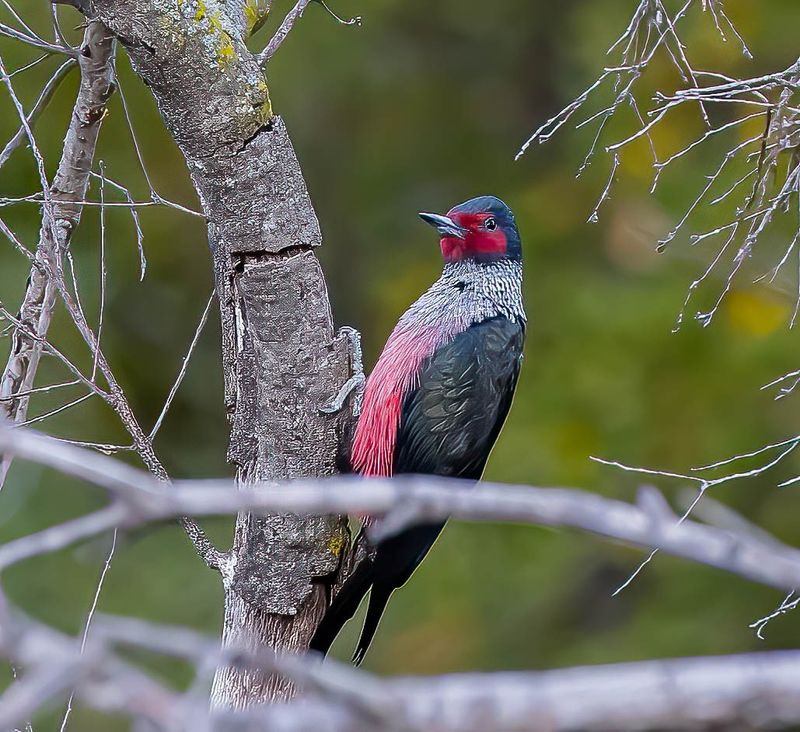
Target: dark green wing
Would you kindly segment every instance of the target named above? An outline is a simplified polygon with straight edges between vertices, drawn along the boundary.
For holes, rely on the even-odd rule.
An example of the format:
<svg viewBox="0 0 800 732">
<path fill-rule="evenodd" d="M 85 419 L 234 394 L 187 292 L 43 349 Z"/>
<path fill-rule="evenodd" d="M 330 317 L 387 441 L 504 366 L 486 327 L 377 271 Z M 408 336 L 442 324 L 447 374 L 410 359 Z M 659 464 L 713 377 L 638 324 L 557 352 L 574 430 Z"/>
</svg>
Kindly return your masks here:
<svg viewBox="0 0 800 732">
<path fill-rule="evenodd" d="M 471 326 L 448 344 L 440 348 L 423 364 L 418 387 L 409 393 L 404 400 L 396 444 L 394 474 L 407 473 L 435 474 L 474 479 L 479 478 L 509 410 L 518 378 L 524 340 L 524 325 L 513 322 L 504 317 L 496 317 Z"/>
</svg>

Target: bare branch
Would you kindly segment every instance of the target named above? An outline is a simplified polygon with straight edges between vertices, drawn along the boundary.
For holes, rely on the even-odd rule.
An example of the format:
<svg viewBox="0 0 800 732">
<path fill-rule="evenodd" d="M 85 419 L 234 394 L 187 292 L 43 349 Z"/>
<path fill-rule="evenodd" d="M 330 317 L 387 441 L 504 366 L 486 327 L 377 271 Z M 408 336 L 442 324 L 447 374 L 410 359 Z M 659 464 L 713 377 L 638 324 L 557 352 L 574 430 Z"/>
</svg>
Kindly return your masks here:
<svg viewBox="0 0 800 732">
<path fill-rule="evenodd" d="M 93 707 L 155 722 L 170 732 L 256 730 L 324 730 L 332 732 L 375 732 L 387 730 L 457 732 L 516 732 L 524 729 L 533 732 L 639 732 L 643 730 L 764 729 L 795 725 L 800 721 L 800 651 L 790 651 L 650 661 L 533 672 L 466 673 L 434 677 L 379 679 L 330 661 L 320 665 L 313 659 L 232 645 L 220 651 L 218 642 L 185 629 L 151 624 L 132 619 L 100 617 L 89 655 L 81 657 L 76 641 L 25 619 L 4 620 L 6 634 L 13 628 L 13 642 L 6 646 L 13 658 L 29 667 L 28 675 L 0 701 L 0 718 L 8 725 L 25 718 L 32 695 L 23 685 L 49 693 L 72 685 L 83 702 Z M 125 646 L 186 659 L 202 667 L 209 659 L 281 673 L 298 682 L 306 692 L 302 701 L 237 710 L 211 710 L 199 699 L 173 693 L 121 660 L 115 652 Z"/>
<path fill-rule="evenodd" d="M 78 382 L 105 400 L 109 399 L 108 394 L 87 376 L 66 356 L 57 348 L 45 338 L 38 335 L 25 324 L 14 316 L 0 303 L 0 318 L 9 322 L 16 332 L 20 332 L 29 340 L 40 345 L 42 350 L 54 356 L 66 367 L 69 372 L 75 376 Z M 31 392 L 36 393 L 33 389 L 20 393 L 23 394 Z"/>
<path fill-rule="evenodd" d="M 103 509 L 34 533 L 26 535 L 18 539 L 0 546 L 0 569 L 45 553 L 58 551 L 78 542 L 94 537 L 112 530 L 126 521 L 130 512 L 128 506 L 121 503 L 113 503 Z"/>
<path fill-rule="evenodd" d="M 33 127 L 41 114 L 49 103 L 57 89 L 72 69 L 76 67 L 75 61 L 71 59 L 59 66 L 43 88 L 33 107 L 27 117 L 27 124 Z M 25 126 L 21 126 L 0 153 L 0 169 L 7 161 L 13 152 L 23 141 L 26 137 Z"/>
<path fill-rule="evenodd" d="M 103 204 L 107 207 L 128 208 L 144 208 L 162 206 L 168 207 L 199 218 L 205 218 L 204 214 L 167 199 L 156 194 L 152 199 L 138 201 L 130 199 L 124 202 L 120 201 L 107 201 Z M 44 197 L 40 194 L 32 194 L 27 196 L 9 197 L 0 197 L 0 207 L 25 203 L 39 205 L 43 203 Z M 86 207 L 101 207 L 101 201 L 84 199 L 73 201 L 74 204 Z"/>
<path fill-rule="evenodd" d="M 68 689 L 74 682 L 81 665 L 76 658 L 68 660 L 55 660 L 47 667 L 37 668 L 35 672 L 28 673 L 21 679 L 12 684 L 0 698 L 0 728 L 7 730 L 13 729 L 13 725 L 31 718 L 37 710 Z"/>
<path fill-rule="evenodd" d="M 56 299 L 57 289 L 45 272 L 55 264 L 57 251 L 67 249 L 72 233 L 80 221 L 81 209 L 74 201 L 84 199 L 98 133 L 105 111 L 105 104 L 112 90 L 110 61 L 113 41 L 101 23 L 89 23 L 84 35 L 83 46 L 91 50 L 79 57 L 82 78 L 58 170 L 54 179 L 51 193 L 44 174 L 43 160 L 38 161 L 43 188 L 42 193 L 46 203 L 35 263 L 30 272 L 29 282 L 19 313 L 19 320 L 24 327 L 15 330 L 7 363 L 0 379 L 0 416 L 15 423 L 25 422 L 29 398 L 7 399 L 21 392 L 28 392 L 32 389 L 42 349 L 42 342 L 46 337 Z M 0 486 L 11 463 L 4 456 L 0 470 Z M 27 137 L 31 136 L 29 123 L 22 113 L 21 123 Z M 28 332 L 36 335 L 35 340 L 28 336 Z"/>
<path fill-rule="evenodd" d="M 407 729 L 470 732 L 528 730 L 544 732 L 613 730 L 617 732 L 652 729 L 695 730 L 702 728 L 736 729 L 738 725 L 758 729 L 790 724 L 800 716 L 800 654 L 792 651 L 763 654 L 655 661 L 526 673 L 466 674 L 388 682 L 400 710 L 395 722 Z M 355 729 L 356 720 L 325 705 L 335 722 L 325 729 L 340 730 Z M 302 711 L 291 706 L 265 711 L 273 725 Z"/>
<path fill-rule="evenodd" d="M 311 0 L 298 0 L 294 7 L 287 14 L 279 27 L 265 48 L 258 57 L 258 62 L 262 67 L 265 66 L 289 34 L 295 23 L 301 16 Z"/>
<path fill-rule="evenodd" d="M 0 546 L 0 569 L 29 557 L 108 531 L 118 524 L 128 527 L 178 516 L 204 516 L 249 511 L 255 513 L 289 512 L 300 515 L 349 514 L 385 516 L 373 532 L 373 539 L 382 538 L 411 524 L 450 516 L 467 520 L 493 520 L 575 528 L 638 547 L 660 549 L 670 554 L 713 566 L 754 581 L 787 591 L 800 586 L 800 552 L 777 541 L 766 543 L 753 537 L 752 532 L 743 534 L 689 521 L 685 513 L 681 520 L 645 506 L 628 504 L 578 490 L 536 488 L 485 483 L 477 485 L 433 477 L 400 477 L 390 480 L 344 477 L 325 480 L 298 479 L 284 485 L 262 484 L 240 491 L 229 481 L 179 481 L 167 492 L 159 490 L 159 483 L 145 473 L 112 459 L 23 430 L 0 429 L 0 448 L 107 488 L 117 502 L 83 522 L 66 524 Z"/>
<path fill-rule="evenodd" d="M 61 54 L 76 58 L 77 56 L 77 51 L 71 48 L 58 45 L 47 42 L 37 36 L 27 34 L 19 31 L 4 24 L 0 23 L 0 35 L 15 39 L 32 46 L 46 51 L 50 54 Z"/>
<path fill-rule="evenodd" d="M 361 26 L 362 22 L 361 16 L 355 16 L 348 19 L 342 17 L 333 11 L 326 1 L 327 0 L 316 0 L 331 17 L 338 23 L 342 25 L 351 26 L 349 25 Z"/>
<path fill-rule="evenodd" d="M 722 290 L 712 309 L 693 316 L 703 326 L 709 325 L 727 293 L 763 235 L 779 214 L 788 213 L 790 201 L 800 195 L 800 110 L 795 101 L 800 85 L 800 61 L 779 72 L 746 79 L 733 79 L 722 73 L 694 70 L 687 57 L 676 27 L 696 0 L 688 0 L 671 18 L 662 0 L 641 0 L 625 32 L 608 50 L 619 54 L 618 64 L 605 68 L 592 85 L 536 130 L 520 149 L 517 159 L 535 142 L 544 143 L 570 120 L 607 81 L 613 81 L 614 102 L 577 123 L 577 128 L 600 119 L 597 132 L 578 174 L 589 164 L 609 119 L 625 104 L 630 104 L 640 124 L 618 141 L 604 148 L 612 156 L 612 175 L 588 220 L 597 220 L 599 206 L 609 197 L 614 176 L 620 163 L 619 154 L 632 143 L 646 137 L 651 147 L 654 175 L 650 193 L 654 192 L 662 173 L 673 163 L 711 140 L 761 116 L 765 121 L 764 132 L 743 142 L 735 141 L 676 226 L 656 246 L 661 252 L 677 235 L 702 204 L 713 205 L 736 195 L 741 195 L 734 222 L 689 236 L 693 246 L 724 232 L 727 239 L 703 273 L 691 283 L 675 329 L 681 327 L 688 304 L 698 286 L 703 283 L 715 268 L 728 266 Z M 704 134 L 660 162 L 651 134 L 678 106 L 698 105 L 707 128 Z M 663 50 L 688 87 L 670 93 L 656 92 L 654 107 L 641 113 L 635 96 L 640 80 L 659 49 Z M 731 32 L 741 45 L 745 57 L 751 53 L 726 14 L 721 0 L 701 0 L 699 6 L 711 19 L 723 42 Z M 735 158 L 748 163 L 748 170 L 720 194 L 715 189 L 724 184 L 723 172 Z M 722 104 L 743 109 L 734 119 L 719 125 L 711 125 L 707 110 Z M 774 278 L 796 246 L 793 239 L 773 272 Z M 756 167 L 751 169 L 752 153 L 747 149 L 755 143 L 761 143 Z M 739 185 L 752 180 L 752 190 L 743 194 Z M 795 312 L 800 311 L 800 269 Z"/>
<path fill-rule="evenodd" d="M 33 263 L 35 260 L 34 254 L 26 247 L 22 244 L 14 233 L 5 223 L 5 222 L 0 219 L 0 231 L 13 245 L 16 249 Z"/>
<path fill-rule="evenodd" d="M 764 632 L 767 626 L 771 621 L 796 609 L 800 601 L 800 596 L 795 596 L 797 592 L 793 590 L 789 592 L 780 604 L 774 611 L 750 624 L 750 628 L 754 629 L 758 638 L 764 640 Z"/>
<path fill-rule="evenodd" d="M 207 321 L 208 316 L 216 294 L 212 291 L 191 341 L 187 352 L 182 361 L 179 372 L 159 415 L 149 435 L 149 438 L 152 442 L 156 435 L 186 374 L 187 368 L 193 352 Z"/>
<path fill-rule="evenodd" d="M 297 20 L 301 17 L 311 0 L 297 0 L 296 4 L 287 14 L 279 27 L 265 48 L 258 56 L 258 64 L 264 68 L 269 61 L 288 36 Z M 349 19 L 344 19 L 337 15 L 327 4 L 324 0 L 316 0 L 330 16 L 343 25 L 361 25 L 361 16 L 356 16 Z"/>
<path fill-rule="evenodd" d="M 106 557 L 105 561 L 101 569 L 90 607 L 85 619 L 81 636 L 80 647 L 79 653 L 83 655 L 85 651 L 90 632 L 106 577 L 111 565 L 116 549 L 118 534 L 116 527 L 112 533 L 111 542 Z M 69 696 L 59 729 L 59 732 L 65 732 L 73 707 L 74 691 Z"/>
</svg>

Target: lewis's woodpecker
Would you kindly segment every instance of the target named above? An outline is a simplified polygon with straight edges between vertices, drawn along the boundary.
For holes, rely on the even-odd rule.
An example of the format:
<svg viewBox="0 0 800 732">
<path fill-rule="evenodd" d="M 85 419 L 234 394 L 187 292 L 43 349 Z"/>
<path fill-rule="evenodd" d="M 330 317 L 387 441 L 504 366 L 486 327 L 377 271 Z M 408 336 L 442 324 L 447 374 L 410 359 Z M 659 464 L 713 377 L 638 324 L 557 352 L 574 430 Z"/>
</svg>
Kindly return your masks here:
<svg viewBox="0 0 800 732">
<path fill-rule="evenodd" d="M 365 388 L 363 408 L 356 428 L 351 458 L 353 470 L 365 476 L 390 476 L 400 474 L 431 474 L 478 480 L 510 407 L 521 363 L 526 321 L 522 298 L 521 241 L 512 211 L 498 197 L 481 196 L 454 207 L 445 215 L 421 213 L 421 218 L 438 230 L 445 263 L 441 277 L 406 311 L 391 334 Z M 326 613 L 311 643 L 311 648 L 325 653 L 346 621 L 352 617 L 364 595 L 371 591 L 366 620 L 352 661 L 362 662 L 392 592 L 404 584 L 426 555 L 444 526 L 444 521 L 412 527 L 380 543 L 346 581 Z"/>
</svg>

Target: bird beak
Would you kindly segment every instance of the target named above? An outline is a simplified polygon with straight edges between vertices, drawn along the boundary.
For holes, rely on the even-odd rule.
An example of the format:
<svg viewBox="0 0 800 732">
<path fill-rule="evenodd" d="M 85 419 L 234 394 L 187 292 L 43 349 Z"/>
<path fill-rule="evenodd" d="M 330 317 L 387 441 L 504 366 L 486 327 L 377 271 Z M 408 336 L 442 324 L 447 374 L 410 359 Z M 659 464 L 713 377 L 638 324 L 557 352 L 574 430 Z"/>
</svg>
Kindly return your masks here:
<svg viewBox="0 0 800 732">
<path fill-rule="evenodd" d="M 437 214 L 431 213 L 420 212 L 419 215 L 422 220 L 436 228 L 442 237 L 452 237 L 462 239 L 466 238 L 468 230 L 462 227 L 449 217 Z"/>
</svg>

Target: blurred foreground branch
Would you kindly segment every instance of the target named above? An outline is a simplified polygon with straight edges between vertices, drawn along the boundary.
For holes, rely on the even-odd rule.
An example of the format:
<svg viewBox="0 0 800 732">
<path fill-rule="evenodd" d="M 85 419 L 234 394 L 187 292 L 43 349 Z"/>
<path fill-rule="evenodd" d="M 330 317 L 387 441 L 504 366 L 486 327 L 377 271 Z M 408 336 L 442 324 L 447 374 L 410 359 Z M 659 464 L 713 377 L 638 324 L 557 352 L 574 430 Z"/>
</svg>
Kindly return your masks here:
<svg viewBox="0 0 800 732">
<path fill-rule="evenodd" d="M 43 702 L 55 700 L 71 687 L 86 706 L 150 724 L 155 729 L 173 732 L 268 730 L 272 732 L 373 732 L 389 730 L 455 732 L 518 732 L 671 730 L 780 728 L 800 723 L 800 651 L 787 651 L 708 658 L 674 659 L 535 672 L 474 673 L 383 680 L 331 661 L 320 664 L 315 657 L 284 655 L 232 645 L 220 650 L 219 642 L 190 630 L 124 618 L 98 617 L 91 644 L 81 653 L 76 640 L 7 610 L 3 616 L 2 653 L 27 668 L 24 674 L 0 699 L 0 726 L 5 729 L 26 720 Z M 203 672 L 221 663 L 273 673 L 292 680 L 303 692 L 303 700 L 280 705 L 254 706 L 244 710 L 209 709 L 202 687 L 208 685 Z M 166 687 L 121 657 L 120 651 L 132 649 L 189 661 L 199 674 L 191 690 L 185 693 Z"/>
<path fill-rule="evenodd" d="M 284 483 L 257 483 L 242 491 L 229 481 L 177 481 L 170 492 L 159 490 L 159 483 L 148 474 L 119 461 L 21 429 L 0 429 L 0 449 L 57 469 L 107 489 L 113 502 L 91 514 L 0 545 L 0 570 L 32 556 L 60 549 L 104 532 L 118 525 L 128 528 L 177 516 L 201 516 L 236 513 L 312 515 L 349 514 L 383 516 L 370 535 L 375 541 L 412 524 L 447 517 L 575 528 L 641 548 L 660 549 L 673 555 L 728 571 L 753 581 L 787 591 L 800 587 L 800 551 L 774 540 L 762 540 L 753 534 L 679 519 L 655 489 L 643 488 L 636 506 L 575 489 L 525 487 L 486 483 L 470 483 L 428 476 L 366 480 L 362 478 L 298 479 Z"/>
</svg>

